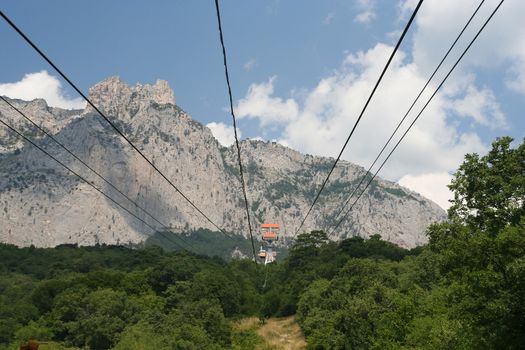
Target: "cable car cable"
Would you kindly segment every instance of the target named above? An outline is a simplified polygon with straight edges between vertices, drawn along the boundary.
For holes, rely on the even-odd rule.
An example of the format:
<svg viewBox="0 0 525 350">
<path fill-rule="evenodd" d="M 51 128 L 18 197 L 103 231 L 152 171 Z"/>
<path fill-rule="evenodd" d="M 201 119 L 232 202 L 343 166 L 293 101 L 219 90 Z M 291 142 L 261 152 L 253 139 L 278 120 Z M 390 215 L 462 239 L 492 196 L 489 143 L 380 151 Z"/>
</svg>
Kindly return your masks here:
<svg viewBox="0 0 525 350">
<path fill-rule="evenodd" d="M 118 206 L 134 217 L 138 220 L 142 222 L 151 229 L 155 232 L 160 234 L 167 238 L 163 233 L 157 231 L 156 229 L 124 207 L 115 200 L 96 187 L 94 185 L 67 166 L 35 143 L 13 127 L 4 121 L 0 119 L 0 123 L 9 129 L 41 151 L 57 162 L 58 164 L 62 166 L 85 182 Z M 188 249 L 183 247 L 179 243 L 172 241 L 175 244 L 184 250 L 189 251 Z"/>
<path fill-rule="evenodd" d="M 216 13 L 221 46 L 222 48 L 223 62 L 227 86 L 228 91 L 229 99 L 230 110 L 233 121 L 233 125 L 236 149 L 237 150 L 238 162 L 240 173 L 240 178 L 246 211 L 247 220 L 252 248 L 253 256 L 255 263 L 256 261 L 256 256 L 255 247 L 252 228 L 248 202 L 246 186 L 244 178 L 243 168 L 241 156 L 241 151 L 237 132 L 236 119 L 233 106 L 233 100 L 231 87 L 227 63 L 227 58 L 223 35 L 219 5 L 219 1 L 215 0 Z"/>
<path fill-rule="evenodd" d="M 349 209 L 337 224 L 333 230 L 337 229 L 360 198 L 385 164 L 401 142 L 424 111 L 433 98 L 437 93 L 454 70 L 466 53 L 467 52 L 498 10 L 504 1 L 505 0 L 501 0 L 501 1 L 482 26 L 458 59 L 442 81 L 418 114 L 401 137 L 394 147 L 390 152 L 379 168 L 368 182 L 366 186 L 357 199 L 353 203 Z"/>
<path fill-rule="evenodd" d="M 392 133 L 389 138 L 386 142 L 373 162 L 368 169 L 366 173 L 361 179 L 348 198 L 340 208 L 338 212 L 334 218 L 337 219 L 341 214 L 344 210 L 357 191 L 361 186 L 368 175 L 370 174 L 371 170 L 376 163 L 407 117 L 440 68 L 467 28 L 485 1 L 486 0 L 482 0 L 473 13 L 443 57 L 411 105 Z M 327 231 L 329 235 L 333 232 L 332 225 Z"/>
<path fill-rule="evenodd" d="M 395 54 L 398 50 L 415 17 L 419 10 L 424 0 L 419 0 L 417 5 L 403 31 L 382 72 L 379 77 L 366 102 L 357 119 L 352 128 L 350 133 L 331 168 L 327 176 L 323 182 L 313 202 L 292 238 L 294 238 L 301 229 L 312 210 L 318 200 L 328 181 L 341 157 L 354 132 L 378 87 L 389 66 L 392 61 Z"/>
<path fill-rule="evenodd" d="M 270 264 L 265 264 L 265 266 L 264 267 L 266 271 L 265 272 L 265 276 L 263 285 L 262 287 L 264 291 L 265 289 L 267 284 L 268 276 L 268 271 L 269 273 L 268 265 Z"/>
<path fill-rule="evenodd" d="M 145 209 L 140 206 L 127 195 L 120 190 L 113 184 L 76 155 L 63 144 L 59 141 L 52 135 L 44 129 L 37 124 L 30 118 L 18 108 L 11 103 L 5 98 L 0 95 L 0 99 L 8 105 L 24 118 L 37 128 L 40 131 L 47 136 L 69 154 L 95 174 L 105 182 L 112 188 L 143 212 L 151 218 L 162 226 L 168 232 L 170 232 L 170 229 L 168 225 L 164 224 L 155 217 Z M 195 250 L 195 247 L 188 242 L 177 235 L 175 235 L 177 238 L 190 247 Z"/>
<path fill-rule="evenodd" d="M 60 165 L 79 178 L 98 192 L 104 196 L 122 209 L 135 218 L 140 221 L 149 228 L 155 233 L 163 234 L 157 231 L 154 227 L 133 213 L 115 200 L 111 197 L 98 188 L 88 180 L 80 175 L 48 152 L 13 127 L 4 121 L 5 120 L 0 119 L 0 123 L 12 131 L 35 147 L 48 156 L 54 160 Z M 173 242 L 174 243 L 184 250 L 188 250 L 181 245 L 177 243 Z"/>
<path fill-rule="evenodd" d="M 48 58 L 46 54 L 37 47 L 24 32 L 20 29 L 0 10 L 0 15 L 24 40 L 49 64 L 73 89 L 114 129 L 117 134 L 121 137 L 163 178 L 167 181 L 170 186 L 199 213 L 212 225 L 219 230 L 219 231 L 232 240 L 231 235 L 221 228 L 213 221 L 199 208 L 159 169 L 153 163 L 149 158 L 145 156 L 133 142 L 97 107 L 94 104 L 57 66 Z"/>
</svg>

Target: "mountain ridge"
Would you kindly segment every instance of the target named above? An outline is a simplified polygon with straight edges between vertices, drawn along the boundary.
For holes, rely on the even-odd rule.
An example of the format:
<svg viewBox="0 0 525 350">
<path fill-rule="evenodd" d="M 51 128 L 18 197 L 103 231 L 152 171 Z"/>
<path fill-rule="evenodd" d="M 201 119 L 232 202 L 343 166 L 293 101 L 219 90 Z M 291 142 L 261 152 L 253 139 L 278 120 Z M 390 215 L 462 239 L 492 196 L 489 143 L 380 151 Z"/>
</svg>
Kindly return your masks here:
<svg viewBox="0 0 525 350">
<path fill-rule="evenodd" d="M 224 147 L 215 138 L 209 128 L 194 120 L 175 103 L 175 95 L 166 82 L 159 79 L 155 84 L 129 85 L 117 77 L 111 77 L 90 88 L 90 99 L 153 161 L 183 192 L 217 224 L 228 231 L 247 235 L 234 146 Z M 99 243 L 119 244 L 140 242 L 153 233 L 143 225 L 43 156 L 34 147 L 25 144 L 4 129 L 0 129 L 0 226 L 0 241 L 20 245 L 51 246 L 64 243 L 94 244 Z M 140 205 L 153 214 L 170 229 L 180 232 L 211 226 L 155 173 L 89 106 L 82 110 L 66 110 L 48 107 L 44 100 L 25 101 L 8 99 L 43 127 Z M 294 232 L 334 159 L 303 154 L 277 143 L 243 139 L 241 146 L 251 212 L 254 226 L 266 221 L 280 222 L 287 237 Z M 426 243 L 425 229 L 429 223 L 445 219 L 445 212 L 434 203 L 414 192 L 386 180 L 376 179 L 332 240 L 355 235 L 366 237 L 379 233 L 386 239 L 406 248 Z M 342 160 L 336 168 L 331 181 L 303 229 L 325 228 L 338 206 L 366 172 L 363 168 Z M 88 174 L 87 170 L 27 122 L 5 103 L 0 103 L 0 114 L 78 172 Z M 94 176 L 87 174 L 87 178 L 120 202 L 127 202 L 120 195 Z M 138 210 L 138 215 L 160 229 L 164 229 Z M 127 207 L 136 210 L 130 202 Z"/>
</svg>

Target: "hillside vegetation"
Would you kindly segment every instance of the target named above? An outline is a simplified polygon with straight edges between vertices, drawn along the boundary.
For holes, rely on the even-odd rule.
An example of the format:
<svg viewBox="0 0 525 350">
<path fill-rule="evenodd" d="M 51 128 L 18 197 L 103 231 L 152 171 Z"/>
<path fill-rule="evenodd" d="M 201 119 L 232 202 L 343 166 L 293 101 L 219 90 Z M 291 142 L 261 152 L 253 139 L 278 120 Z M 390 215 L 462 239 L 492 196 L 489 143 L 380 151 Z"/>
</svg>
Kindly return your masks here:
<svg viewBox="0 0 525 350">
<path fill-rule="evenodd" d="M 233 260 L 228 263 L 221 259 L 195 255 L 187 252 L 166 252 L 158 247 L 150 246 L 140 249 L 101 245 L 90 247 L 65 245 L 54 248 L 20 248 L 9 245 L 0 245 L 0 337 L 1 349 L 12 349 L 28 339 L 52 340 L 65 347 L 99 349 L 246 349 L 257 349 L 263 336 L 253 332 L 237 332 L 233 326 L 237 320 L 250 316 L 265 319 L 271 316 L 289 315 L 295 312 L 298 300 L 291 297 L 295 290 L 299 297 L 319 272 L 318 268 L 311 269 L 305 264 L 295 271 L 289 269 L 299 260 L 306 260 L 303 250 L 294 250 L 284 262 L 268 266 L 268 271 L 249 260 Z M 355 245 L 355 254 L 380 259 L 400 259 L 409 252 L 377 237 L 369 241 L 355 238 L 340 243 Z M 323 277 L 334 274 L 349 256 L 333 242 L 310 248 L 317 251 L 312 263 L 327 254 L 335 253 L 339 255 L 334 261 L 324 265 Z M 300 236 L 299 241 L 307 245 L 323 233 L 316 232 Z M 268 276 L 268 286 L 263 288 L 266 272 Z"/>
<path fill-rule="evenodd" d="M 314 231 L 300 235 L 284 261 L 264 267 L 247 260 L 231 261 L 184 252 L 168 252 L 153 246 L 137 249 L 100 245 L 92 247 L 62 246 L 54 248 L 19 248 L 9 245 L 0 245 L 0 349 L 14 349 L 22 341 L 33 339 L 52 341 L 55 349 L 77 348 L 106 349 L 258 349 L 265 337 L 258 332 L 259 327 L 242 329 L 237 325 L 249 316 L 264 321 L 271 317 L 295 316 L 305 336 L 308 349 L 522 349 L 525 339 L 525 142 L 513 149 L 510 138 L 501 138 L 486 156 L 468 155 L 456 174 L 451 186 L 455 195 L 448 222 L 433 225 L 427 230 L 429 245 L 407 250 L 385 241 L 377 234 L 367 240 L 355 237 L 332 243 L 323 231 Z"/>
</svg>

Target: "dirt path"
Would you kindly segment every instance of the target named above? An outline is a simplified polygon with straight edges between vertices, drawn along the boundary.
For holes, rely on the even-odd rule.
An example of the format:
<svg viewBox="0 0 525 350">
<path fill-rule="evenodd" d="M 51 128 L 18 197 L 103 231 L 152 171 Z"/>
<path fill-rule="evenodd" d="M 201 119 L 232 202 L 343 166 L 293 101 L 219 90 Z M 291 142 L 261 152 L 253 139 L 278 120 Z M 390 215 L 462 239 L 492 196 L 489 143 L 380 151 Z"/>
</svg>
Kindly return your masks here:
<svg viewBox="0 0 525 350">
<path fill-rule="evenodd" d="M 281 318 L 272 318 L 267 320 L 265 324 L 261 324 L 257 318 L 248 318 L 241 321 L 236 325 L 239 330 L 253 330 L 262 340 L 263 344 L 259 344 L 254 348 L 257 350 L 297 350 L 306 349 L 306 343 L 300 327 L 296 322 L 294 316 Z"/>
</svg>

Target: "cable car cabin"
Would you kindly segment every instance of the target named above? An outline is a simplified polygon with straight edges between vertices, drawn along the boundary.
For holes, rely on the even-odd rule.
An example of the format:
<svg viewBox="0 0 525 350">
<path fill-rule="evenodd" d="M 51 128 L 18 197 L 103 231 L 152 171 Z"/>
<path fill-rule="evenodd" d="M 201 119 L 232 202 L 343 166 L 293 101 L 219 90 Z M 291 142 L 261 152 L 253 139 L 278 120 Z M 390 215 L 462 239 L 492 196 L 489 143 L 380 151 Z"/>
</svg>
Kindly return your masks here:
<svg viewBox="0 0 525 350">
<path fill-rule="evenodd" d="M 277 241 L 278 239 L 278 234 L 276 233 L 263 233 L 262 235 L 262 239 L 266 241 Z"/>
<path fill-rule="evenodd" d="M 259 258 L 264 259 L 271 254 L 274 257 L 278 256 L 276 251 L 267 251 L 261 248 L 258 254 L 257 254 Z"/>
<path fill-rule="evenodd" d="M 279 237 L 279 233 L 280 225 L 278 224 L 274 224 L 268 223 L 270 224 L 263 224 L 261 225 L 262 237 L 263 240 L 271 242 L 273 241 L 277 241 Z"/>
</svg>

